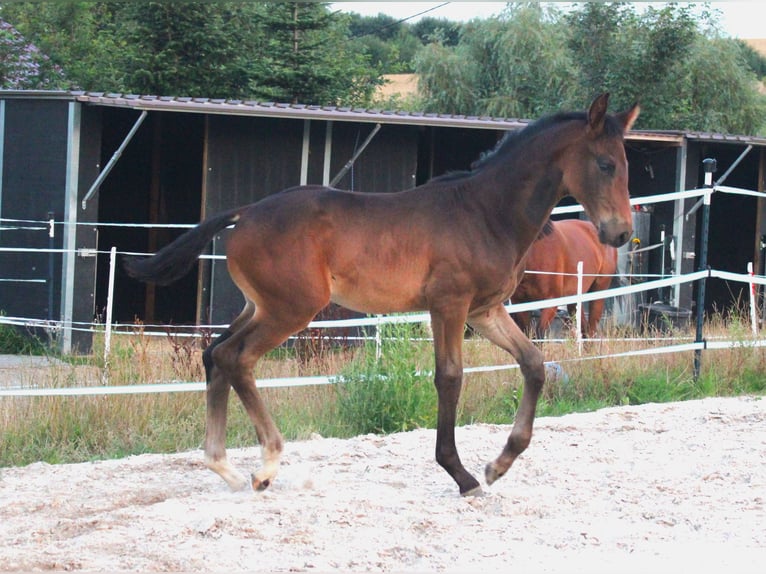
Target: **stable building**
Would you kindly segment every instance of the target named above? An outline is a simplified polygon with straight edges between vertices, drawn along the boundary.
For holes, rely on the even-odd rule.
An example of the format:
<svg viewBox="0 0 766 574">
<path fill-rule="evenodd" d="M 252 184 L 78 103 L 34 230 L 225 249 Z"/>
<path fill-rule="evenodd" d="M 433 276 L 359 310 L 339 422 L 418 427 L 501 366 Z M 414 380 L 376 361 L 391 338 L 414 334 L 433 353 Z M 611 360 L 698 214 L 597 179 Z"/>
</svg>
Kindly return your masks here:
<svg viewBox="0 0 766 574">
<path fill-rule="evenodd" d="M 92 320 L 102 316 L 107 297 L 110 248 L 122 253 L 151 253 L 209 214 L 254 201 L 297 184 L 323 184 L 365 192 L 389 192 L 411 188 L 445 172 L 465 169 L 508 130 L 523 129 L 528 120 L 240 101 L 77 92 L 0 91 L 0 314 L 51 321 L 63 326 L 58 340 L 64 353 L 90 349 Z M 632 131 L 625 137 L 633 199 L 703 186 L 702 159 L 716 158 L 719 176 L 739 160 L 724 184 L 762 192 L 766 162 L 766 138 L 683 132 Z M 170 287 L 157 287 L 132 281 L 117 266 L 113 300 L 114 320 L 121 323 L 226 324 L 240 311 L 243 299 L 228 277 L 223 259 L 225 232 L 215 240 L 200 268 Z M 656 245 L 665 237 L 662 247 L 642 252 L 639 268 L 648 275 L 681 274 L 696 270 L 701 210 L 692 211 L 697 199 L 689 198 L 637 207 L 635 225 L 641 245 Z M 715 194 L 711 211 L 709 266 L 742 273 L 750 260 L 762 274 L 765 227 L 763 198 L 749 195 Z M 708 283 L 706 310 L 736 304 L 744 286 Z M 660 295 L 675 306 L 693 307 L 693 287 L 686 283 Z"/>
</svg>

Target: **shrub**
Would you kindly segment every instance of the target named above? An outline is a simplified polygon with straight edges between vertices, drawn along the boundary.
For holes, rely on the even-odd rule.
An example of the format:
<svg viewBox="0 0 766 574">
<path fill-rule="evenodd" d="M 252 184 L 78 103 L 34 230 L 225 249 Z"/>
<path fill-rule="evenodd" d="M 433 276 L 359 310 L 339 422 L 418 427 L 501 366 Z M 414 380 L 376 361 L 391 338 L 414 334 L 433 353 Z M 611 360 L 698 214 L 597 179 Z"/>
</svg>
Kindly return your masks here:
<svg viewBox="0 0 766 574">
<path fill-rule="evenodd" d="M 389 433 L 425 427 L 433 428 L 436 423 L 436 394 L 429 368 L 424 370 L 425 356 L 429 356 L 428 363 L 430 368 L 430 344 L 421 341 L 422 332 L 419 325 L 402 324 L 382 325 L 381 357 L 377 359 L 375 344 L 368 344 L 364 351 L 341 371 L 337 388 L 338 412 L 347 432 L 351 435 L 370 433 Z"/>
</svg>

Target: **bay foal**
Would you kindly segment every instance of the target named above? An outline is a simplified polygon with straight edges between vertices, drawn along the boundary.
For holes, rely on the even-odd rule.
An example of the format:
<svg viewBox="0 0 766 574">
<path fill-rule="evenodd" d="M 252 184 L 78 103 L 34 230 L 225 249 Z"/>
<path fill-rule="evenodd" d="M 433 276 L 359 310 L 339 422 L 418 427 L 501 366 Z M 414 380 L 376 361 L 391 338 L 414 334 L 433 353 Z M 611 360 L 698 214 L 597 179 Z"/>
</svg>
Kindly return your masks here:
<svg viewBox="0 0 766 574">
<path fill-rule="evenodd" d="M 253 372 L 259 358 L 303 328 L 331 301 L 364 313 L 430 311 L 434 341 L 438 409 L 436 460 L 452 476 L 463 496 L 482 492 L 479 482 L 461 463 L 455 443 L 456 408 L 462 385 L 462 345 L 465 322 L 516 358 L 524 378 L 524 392 L 512 431 L 498 458 L 487 465 L 484 476 L 489 485 L 502 476 L 530 442 L 537 400 L 544 381 L 543 357 L 504 310 L 503 304 L 515 290 L 525 254 L 560 199 L 568 193 L 581 203 L 597 228 L 600 241 L 616 246 L 626 243 L 632 231 L 628 191 L 628 169 L 622 138 L 639 114 L 638 105 L 616 115 L 607 114 L 608 93 L 594 99 L 587 112 L 557 114 L 538 120 L 519 132 L 506 135 L 492 151 L 476 162 L 468 172 L 440 177 L 412 189 L 395 193 L 354 193 L 315 185 L 292 188 L 249 205 L 212 216 L 149 258 L 126 260 L 127 273 L 140 280 L 168 284 L 186 274 L 215 233 L 234 224 L 227 245 L 227 264 L 230 275 L 245 297 L 243 312 L 203 353 L 207 377 L 205 463 L 234 489 L 268 487 L 278 471 L 283 441 L 257 390 Z M 230 387 L 238 394 L 255 428 L 262 450 L 263 466 L 248 479 L 227 460 L 225 445 L 227 404 Z"/>
</svg>

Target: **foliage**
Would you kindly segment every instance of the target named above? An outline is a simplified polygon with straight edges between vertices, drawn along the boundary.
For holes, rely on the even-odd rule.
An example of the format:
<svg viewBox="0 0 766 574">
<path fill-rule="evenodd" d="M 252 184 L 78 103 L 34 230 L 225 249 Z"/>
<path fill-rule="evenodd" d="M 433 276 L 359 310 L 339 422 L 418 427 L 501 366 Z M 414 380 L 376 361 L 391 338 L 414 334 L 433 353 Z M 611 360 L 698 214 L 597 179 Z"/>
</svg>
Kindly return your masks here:
<svg viewBox="0 0 766 574">
<path fill-rule="evenodd" d="M 5 88 L 64 88 L 163 95 L 269 100 L 322 105 L 367 106 L 377 104 L 444 113 L 532 118 L 563 108 L 580 108 L 599 92 L 610 91 L 615 110 L 639 100 L 643 109 L 636 128 L 715 131 L 744 134 L 763 134 L 766 129 L 765 96 L 759 93 L 757 79 L 764 76 L 766 60 L 740 41 L 722 37 L 707 5 L 674 4 L 638 8 L 632 3 L 579 3 L 564 9 L 545 3 L 512 3 L 497 17 L 460 24 L 426 16 L 414 24 L 385 16 L 366 17 L 329 10 L 327 3 L 283 2 L 89 2 L 81 0 L 54 2 L 0 2 L 0 15 L 6 23 L 0 30 L 0 77 Z M 382 83 L 381 73 L 418 72 L 422 94 L 415 98 L 374 102 L 375 88 Z"/>
<path fill-rule="evenodd" d="M 382 347 L 380 358 L 376 358 L 374 345 L 368 346 L 367 352 L 342 371 L 337 389 L 338 407 L 339 416 L 351 434 L 386 433 L 410 430 L 422 427 L 434 427 L 436 419 L 436 395 L 431 373 L 422 370 L 423 345 L 418 345 L 415 341 L 421 334 L 416 326 L 403 324 L 381 326 Z"/>
<path fill-rule="evenodd" d="M 64 80 L 62 72 L 53 62 L 34 45 L 26 41 L 16 29 L 5 21 L 0 20 L 0 89 L 54 89 L 60 87 Z"/>
<path fill-rule="evenodd" d="M 193 2 L 188 3 L 166 2 L 133 2 L 122 5 L 119 11 L 121 25 L 116 34 L 119 44 L 131 47 L 124 52 L 125 85 L 129 92 L 179 96 L 236 97 L 244 94 L 248 79 L 247 63 L 240 48 L 247 45 L 247 32 L 254 13 L 249 5 L 240 5 Z"/>
<path fill-rule="evenodd" d="M 744 41 L 737 39 L 736 43 L 742 52 L 742 56 L 747 67 L 750 70 L 760 79 L 766 78 L 766 57 L 757 51 Z"/>
<path fill-rule="evenodd" d="M 159 2 L 89 2 L 77 0 L 65 0 L 61 2 L 24 2 L 0 4 L 0 15 L 50 56 L 51 62 L 66 71 L 66 80 L 44 84 L 42 75 L 32 87 L 50 87 L 163 95 L 229 98 L 264 98 L 311 104 L 357 105 L 368 101 L 380 80 L 359 43 L 348 40 L 347 19 L 342 15 L 331 15 L 325 3 Z"/>
<path fill-rule="evenodd" d="M 253 65 L 254 75 L 249 87 L 257 97 L 277 101 L 311 104 L 350 104 L 370 99 L 380 78 L 368 67 L 366 55 L 357 50 L 359 44 L 348 41 L 346 19 L 330 15 L 324 3 L 280 2 L 259 3 L 258 35 Z"/>
<path fill-rule="evenodd" d="M 428 110 L 464 114 L 480 113 L 501 116 L 532 118 L 574 103 L 575 68 L 566 50 L 566 38 L 563 27 L 556 23 L 556 9 L 536 3 L 522 3 L 508 8 L 505 17 L 472 22 L 464 27 L 460 42 L 454 49 L 439 43 L 432 43 L 419 53 L 417 67 Z"/>
<path fill-rule="evenodd" d="M 0 354 L 27 355 L 43 355 L 47 353 L 47 348 L 43 341 L 31 332 L 25 333 L 20 327 L 4 323 L 0 323 Z M 0 311 L 0 316 L 5 315 Z"/>
<path fill-rule="evenodd" d="M 447 46 L 457 45 L 462 27 L 462 23 L 452 22 L 441 18 L 425 17 L 412 24 L 399 21 L 385 14 L 369 17 L 365 17 L 352 13 L 349 18 L 349 31 L 351 40 L 358 40 L 370 57 L 371 64 L 382 74 L 411 73 L 415 71 L 415 60 L 418 50 L 431 43 L 437 42 Z"/>
<path fill-rule="evenodd" d="M 614 108 L 624 108 L 639 100 L 643 109 L 637 125 L 639 129 L 707 130 L 742 134 L 762 133 L 766 129 L 764 96 L 759 94 L 752 63 L 736 40 L 722 38 L 706 10 L 697 15 L 692 7 L 670 4 L 660 8 L 649 7 L 638 14 L 631 3 L 582 3 L 566 13 L 535 3 L 511 4 L 501 16 L 464 26 L 457 46 L 451 47 L 435 42 L 422 49 L 416 62 L 428 110 L 444 113 L 477 114 L 532 118 L 556 109 L 578 107 L 601 91 L 610 91 Z"/>
</svg>

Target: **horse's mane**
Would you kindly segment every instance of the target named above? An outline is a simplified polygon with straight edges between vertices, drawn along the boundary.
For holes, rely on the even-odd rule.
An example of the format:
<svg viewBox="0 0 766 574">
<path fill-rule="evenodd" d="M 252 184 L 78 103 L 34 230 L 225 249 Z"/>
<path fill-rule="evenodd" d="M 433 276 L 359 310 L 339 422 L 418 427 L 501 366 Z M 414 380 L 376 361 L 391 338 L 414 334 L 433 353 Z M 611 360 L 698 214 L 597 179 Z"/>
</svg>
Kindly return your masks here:
<svg viewBox="0 0 766 574">
<path fill-rule="evenodd" d="M 522 130 L 512 132 L 508 132 L 500 139 L 495 148 L 485 153 L 471 165 L 472 171 L 478 170 L 494 162 L 497 158 L 506 156 L 532 139 L 542 132 L 554 126 L 564 122 L 576 120 L 586 121 L 586 114 L 583 112 L 561 112 L 552 115 L 546 116 L 530 124 Z"/>
<path fill-rule="evenodd" d="M 473 162 L 469 170 L 449 172 L 431 179 L 432 182 L 453 181 L 469 177 L 486 167 L 514 152 L 542 132 L 558 124 L 570 121 L 587 121 L 587 112 L 560 112 L 543 117 L 520 130 L 506 132 L 493 149 L 482 154 L 479 159 Z M 606 134 L 610 136 L 622 134 L 622 128 L 614 117 L 607 115 L 605 119 L 604 128 Z"/>
</svg>

